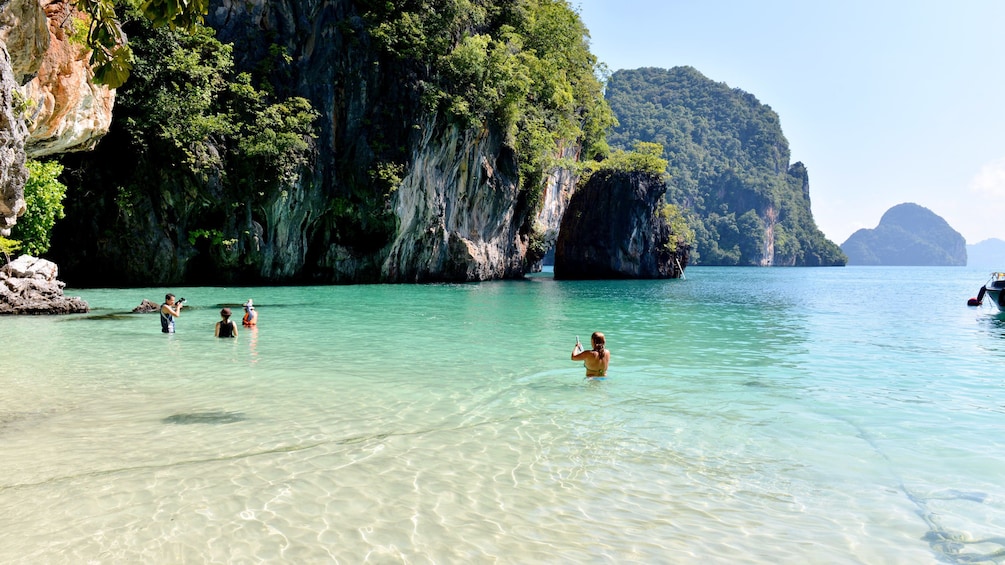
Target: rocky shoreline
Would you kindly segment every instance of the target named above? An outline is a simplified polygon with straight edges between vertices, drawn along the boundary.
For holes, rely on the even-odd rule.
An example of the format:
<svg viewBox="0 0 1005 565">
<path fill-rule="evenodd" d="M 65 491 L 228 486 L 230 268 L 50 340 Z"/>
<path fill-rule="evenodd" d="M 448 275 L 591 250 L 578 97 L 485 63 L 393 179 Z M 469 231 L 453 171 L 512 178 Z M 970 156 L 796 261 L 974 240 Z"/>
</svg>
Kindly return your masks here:
<svg viewBox="0 0 1005 565">
<path fill-rule="evenodd" d="M 68 297 L 63 294 L 65 283 L 57 279 L 58 269 L 57 265 L 50 261 L 27 255 L 23 255 L 0 268 L 0 315 L 38 315 L 86 313 L 90 311 L 89 305 L 81 297 Z"/>
</svg>

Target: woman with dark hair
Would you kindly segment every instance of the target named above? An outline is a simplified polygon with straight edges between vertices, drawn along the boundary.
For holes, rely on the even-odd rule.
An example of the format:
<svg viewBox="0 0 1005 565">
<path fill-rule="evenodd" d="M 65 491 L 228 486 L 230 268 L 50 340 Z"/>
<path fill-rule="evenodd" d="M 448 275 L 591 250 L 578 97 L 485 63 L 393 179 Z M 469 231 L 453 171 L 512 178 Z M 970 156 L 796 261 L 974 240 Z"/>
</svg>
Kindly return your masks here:
<svg viewBox="0 0 1005 565">
<path fill-rule="evenodd" d="M 237 326 L 235 322 L 230 319 L 232 313 L 230 309 L 225 307 L 220 311 L 221 321 L 217 322 L 215 326 L 215 336 L 219 338 L 236 338 L 238 334 Z"/>
<path fill-rule="evenodd" d="M 608 368 L 611 354 L 605 347 L 606 342 L 604 334 L 598 331 L 592 334 L 591 339 L 593 349 L 584 351 L 577 337 L 577 342 L 572 352 L 571 360 L 576 361 L 583 361 L 586 369 L 586 378 L 599 378 L 606 377 L 606 373 Z"/>
</svg>

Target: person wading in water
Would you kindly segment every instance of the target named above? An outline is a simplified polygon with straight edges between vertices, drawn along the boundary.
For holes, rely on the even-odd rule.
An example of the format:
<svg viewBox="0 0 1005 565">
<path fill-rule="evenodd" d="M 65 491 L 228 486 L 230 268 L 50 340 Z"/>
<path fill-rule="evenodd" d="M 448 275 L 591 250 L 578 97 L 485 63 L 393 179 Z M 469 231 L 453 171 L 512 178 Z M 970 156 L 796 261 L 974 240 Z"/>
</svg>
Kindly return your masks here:
<svg viewBox="0 0 1005 565">
<path fill-rule="evenodd" d="M 584 351 L 577 337 L 577 342 L 572 352 L 571 360 L 576 361 L 583 361 L 586 368 L 586 377 L 591 378 L 601 378 L 606 377 L 606 373 L 608 368 L 611 354 L 605 347 L 606 342 L 604 334 L 598 331 L 593 333 L 591 337 L 593 349 Z"/>
<path fill-rule="evenodd" d="M 219 338 L 236 338 L 238 334 L 236 322 L 230 319 L 232 313 L 229 308 L 224 308 L 220 311 L 221 321 L 217 322 L 215 326 L 215 336 Z"/>
<path fill-rule="evenodd" d="M 184 298 L 176 303 L 174 294 L 168 293 L 165 297 L 165 301 L 160 308 L 160 317 L 162 333 L 175 333 L 175 318 L 179 316 L 184 303 Z"/>
</svg>

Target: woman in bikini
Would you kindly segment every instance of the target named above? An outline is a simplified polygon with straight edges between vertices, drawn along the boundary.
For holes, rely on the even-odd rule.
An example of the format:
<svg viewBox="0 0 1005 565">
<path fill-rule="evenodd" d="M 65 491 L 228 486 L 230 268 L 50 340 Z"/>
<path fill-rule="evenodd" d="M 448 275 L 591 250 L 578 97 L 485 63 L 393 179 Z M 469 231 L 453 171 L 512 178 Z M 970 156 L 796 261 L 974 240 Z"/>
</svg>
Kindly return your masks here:
<svg viewBox="0 0 1005 565">
<path fill-rule="evenodd" d="M 604 334 L 598 331 L 593 333 L 591 337 L 593 349 L 584 351 L 581 344 L 578 340 L 572 352 L 571 359 L 574 361 L 583 361 L 586 368 L 586 378 L 606 377 L 606 373 L 608 368 L 611 354 L 605 347 L 606 340 Z"/>
</svg>

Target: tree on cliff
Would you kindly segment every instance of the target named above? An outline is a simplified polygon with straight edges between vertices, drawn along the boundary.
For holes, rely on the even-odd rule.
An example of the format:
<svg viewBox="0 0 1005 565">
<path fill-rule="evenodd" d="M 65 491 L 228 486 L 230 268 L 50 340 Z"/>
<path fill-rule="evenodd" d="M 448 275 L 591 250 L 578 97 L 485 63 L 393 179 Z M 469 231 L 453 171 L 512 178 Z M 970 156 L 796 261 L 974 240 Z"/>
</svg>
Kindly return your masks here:
<svg viewBox="0 0 1005 565">
<path fill-rule="evenodd" d="M 43 162 L 29 159 L 26 164 L 29 171 L 29 177 L 25 187 L 26 211 L 12 230 L 12 236 L 16 236 L 17 247 L 20 252 L 35 256 L 39 256 L 49 250 L 51 231 L 57 219 L 64 218 L 64 210 L 62 202 L 65 196 L 66 186 L 57 180 L 64 166 L 52 161 Z"/>
<path fill-rule="evenodd" d="M 261 220 L 270 216 L 276 204 L 291 199 L 289 192 L 313 151 L 317 113 L 304 98 L 294 97 L 278 100 L 248 75 L 235 71 L 231 46 L 216 41 L 213 30 L 199 26 L 185 33 L 137 19 L 126 21 L 136 59 L 131 79 L 119 89 L 112 129 L 93 153 L 63 155 L 67 168 L 69 223 L 56 226 L 57 258 L 66 271 L 93 277 L 114 275 L 121 283 L 179 282 L 189 270 L 193 281 L 219 281 L 240 275 L 250 257 L 262 259 Z M 94 238 L 79 238 L 95 225 L 102 226 Z M 96 284 L 103 281 L 83 279 L 83 283 Z M 129 161 L 130 167 L 112 165 Z M 189 265 L 186 258 L 200 257 Z"/>
<path fill-rule="evenodd" d="M 807 172 L 802 163 L 789 164 L 789 149 L 776 113 L 750 94 L 707 79 L 692 67 L 677 67 L 669 70 L 653 68 L 616 71 L 607 84 L 607 98 L 619 122 L 607 139 L 612 147 L 627 148 L 639 140 L 663 144 L 670 180 L 667 200 L 683 208 L 696 234 L 695 265 L 842 265 L 846 260 L 838 247 L 821 233 L 811 217 Z"/>
<path fill-rule="evenodd" d="M 94 69 L 95 82 L 116 88 L 124 84 L 130 73 L 134 61 L 132 51 L 122 31 L 119 19 L 116 13 L 115 0 L 76 0 L 76 7 L 89 16 L 88 27 L 85 41 L 91 49 L 91 63 Z M 209 0 L 126 0 L 126 5 L 134 10 L 138 10 L 155 26 L 168 26 L 173 29 L 177 28 L 190 31 L 203 22 L 203 16 L 208 12 Z"/>
<path fill-rule="evenodd" d="M 596 58 L 589 50 L 587 29 L 565 0 L 519 0 L 511 2 L 464 2 L 456 0 L 407 0 L 396 2 L 364 2 L 369 8 L 363 18 L 370 23 L 370 32 L 384 54 L 406 64 L 422 77 L 422 98 L 429 108 L 463 128 L 498 128 L 505 132 L 507 143 L 520 154 L 521 186 L 539 198 L 543 175 L 563 142 L 575 141 L 581 144 L 584 159 L 602 157 L 608 150 L 606 134 L 615 121 L 602 93 L 602 85 L 595 76 Z"/>
</svg>

